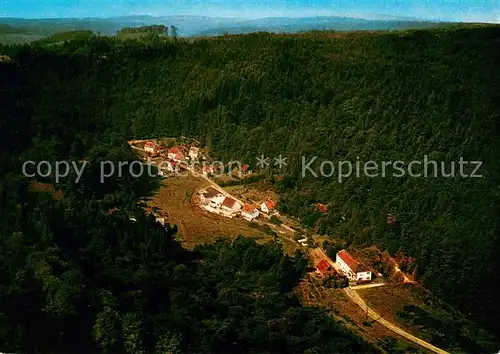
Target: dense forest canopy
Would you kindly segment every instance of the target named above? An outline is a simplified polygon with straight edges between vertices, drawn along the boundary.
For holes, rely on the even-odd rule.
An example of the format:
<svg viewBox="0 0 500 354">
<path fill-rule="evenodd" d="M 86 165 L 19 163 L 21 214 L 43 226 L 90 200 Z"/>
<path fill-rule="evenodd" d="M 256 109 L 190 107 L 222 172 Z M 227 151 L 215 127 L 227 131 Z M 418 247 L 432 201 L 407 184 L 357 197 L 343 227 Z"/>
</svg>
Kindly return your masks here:
<svg viewBox="0 0 500 354">
<path fill-rule="evenodd" d="M 305 273 L 307 262 L 303 254 L 287 257 L 278 243 L 260 245 L 241 237 L 232 242 L 224 239 L 188 252 L 175 239 L 176 227 L 157 223 L 154 216 L 145 214 L 141 200 L 157 188 L 159 181 L 146 175 L 138 177 L 129 173 L 100 181 L 100 161 L 137 161 L 121 133 L 107 133 L 98 112 L 106 106 L 91 107 L 97 96 L 92 87 L 63 99 L 59 117 L 38 115 L 39 95 L 45 92 L 36 87 L 35 72 L 14 63 L 2 63 L 0 67 L 2 116 L 0 134 L 0 340 L 1 351 L 29 353 L 191 353 L 195 352 L 236 353 L 272 353 L 377 352 L 378 350 L 338 324 L 323 311 L 315 308 L 304 308 L 292 292 Z M 51 177 L 33 180 L 20 175 L 23 160 L 52 160 L 69 159 L 89 163 L 78 183 L 73 173 L 57 185 Z M 88 59 L 59 56 L 61 66 L 54 66 L 76 79 L 83 74 L 80 70 L 90 63 Z M 25 52 L 17 55 L 15 59 L 41 61 L 32 68 L 57 60 L 58 56 L 48 56 Z M 81 88 L 66 86 L 57 78 L 52 89 L 68 91 Z M 74 60 L 67 68 L 63 62 Z M 73 100 L 86 100 L 84 105 Z M 73 64 L 75 71 L 66 71 Z"/>
<path fill-rule="evenodd" d="M 49 237 L 31 251 L 24 248 L 22 252 L 42 252 L 45 257 L 57 257 L 59 245 L 52 237 L 49 211 L 37 211 L 39 218 L 24 219 L 35 207 L 19 200 L 16 192 L 25 181 L 17 177 L 23 159 L 67 158 L 81 156 L 96 158 L 124 151 L 126 139 L 165 136 L 195 136 L 210 148 L 215 159 L 244 161 L 256 170 L 256 155 L 286 155 L 289 161 L 276 185 L 281 196 L 280 211 L 299 217 L 307 226 L 316 227 L 318 232 L 346 239 L 358 245 L 377 244 L 393 253 L 402 248 L 406 254 L 417 259 L 416 275 L 427 287 L 500 335 L 496 326 L 500 321 L 500 310 L 498 306 L 500 259 L 500 177 L 497 163 L 500 152 L 500 51 L 500 28 L 492 26 L 385 33 L 361 33 L 311 32 L 293 36 L 262 33 L 174 43 L 151 37 L 146 41 L 120 41 L 110 38 L 78 39 L 57 47 L 32 46 L 0 47 L 0 53 L 10 55 L 17 64 L 4 64 L 1 78 L 11 75 L 17 84 L 4 87 L 8 114 L 2 128 L 2 172 L 8 177 L 1 190 L 6 197 L 1 215 L 9 215 L 1 229 L 13 244 L 4 258 L 24 259 L 15 243 L 28 244 L 26 236 Z M 301 156 L 332 160 L 363 161 L 423 160 L 424 154 L 437 161 L 482 161 L 481 178 L 387 178 L 351 177 L 339 183 L 336 178 L 301 177 Z M 122 277 L 117 286 L 124 292 L 136 290 L 128 277 L 105 268 L 97 286 L 85 273 L 84 256 L 74 250 L 76 259 L 61 260 L 64 271 L 75 270 L 71 275 L 101 289 L 111 286 L 108 277 Z M 52 275 L 34 267 L 18 276 L 33 282 L 33 296 L 41 296 L 37 286 L 58 295 L 47 283 Z M 115 307 L 98 306 L 93 314 L 102 314 L 109 325 L 151 320 L 136 312 L 116 320 Z M 128 222 L 107 220 L 88 231 L 96 243 L 108 226 Z M 140 187 L 111 184 L 100 198 Z M 79 225 L 62 211 L 48 203 L 52 218 Z M 168 328 L 158 336 L 162 343 L 178 343 L 178 335 Z M 114 343 L 112 338 L 98 337 L 100 343 L 120 351 L 128 341 Z M 226 331 L 226 336 L 240 336 L 260 350 L 258 338 Z M 148 308 L 150 299 L 142 293 L 134 310 Z M 85 198 L 77 186 L 66 185 L 70 197 Z M 207 257 L 228 245 L 221 243 L 201 251 Z M 310 205 L 319 202 L 329 205 L 327 214 L 320 214 Z M 193 273 L 193 279 L 213 270 L 208 263 Z M 121 251 L 96 248 L 88 257 Z M 80 217 L 89 220 L 98 212 L 90 206 Z M 213 341 L 214 349 L 227 350 L 232 343 Z M 195 339 L 193 348 L 181 341 L 183 350 L 203 350 Z M 18 267 L 1 275 L 14 281 Z M 266 350 L 272 351 L 277 342 L 270 338 Z M 189 337 L 205 336 L 194 327 Z M 155 228 L 154 223 L 145 221 L 140 227 Z M 14 285 L 9 296 L 15 296 L 20 289 Z M 179 306 L 180 315 L 193 310 Z M 397 222 L 386 223 L 389 212 Z M 320 351 L 334 349 L 317 344 Z M 279 272 L 268 276 L 288 278 Z M 282 319 L 292 314 L 277 312 Z M 89 315 L 88 326 L 97 317 Z"/>
<path fill-rule="evenodd" d="M 147 33 L 152 33 L 160 35 L 167 35 L 168 33 L 168 26 L 162 25 L 149 25 L 151 26 L 129 27 L 125 27 L 119 30 L 118 34 L 126 34 Z"/>
</svg>

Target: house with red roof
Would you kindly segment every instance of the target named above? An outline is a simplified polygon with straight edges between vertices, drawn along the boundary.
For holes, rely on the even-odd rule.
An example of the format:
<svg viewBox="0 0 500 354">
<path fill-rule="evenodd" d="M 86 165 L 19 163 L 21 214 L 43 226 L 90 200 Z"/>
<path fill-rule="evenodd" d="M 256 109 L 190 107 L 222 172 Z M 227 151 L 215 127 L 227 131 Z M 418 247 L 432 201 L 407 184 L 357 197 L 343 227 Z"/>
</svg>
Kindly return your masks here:
<svg viewBox="0 0 500 354">
<path fill-rule="evenodd" d="M 174 147 L 175 148 L 170 148 L 168 151 L 168 158 L 169 158 L 175 161 L 180 161 L 184 159 L 184 155 L 183 154 L 179 149 Z"/>
<path fill-rule="evenodd" d="M 236 213 L 242 209 L 241 204 L 236 201 L 235 199 L 228 197 L 227 197 L 223 200 L 221 208 L 222 210 L 230 215 L 236 214 Z"/>
<path fill-rule="evenodd" d="M 340 267 L 344 275 L 349 279 L 356 282 L 363 281 L 370 281 L 372 278 L 372 273 L 369 268 L 356 261 L 346 250 L 342 250 L 337 253 L 336 258 L 336 262 Z"/>
<path fill-rule="evenodd" d="M 326 213 L 328 208 L 327 209 L 327 205 L 321 203 L 317 203 L 316 206 L 316 210 L 317 210 L 322 213 Z"/>
<path fill-rule="evenodd" d="M 250 204 L 245 204 L 242 209 L 241 214 L 243 218 L 249 221 L 250 221 L 258 217 L 259 216 L 259 212 L 257 208 L 254 206 Z"/>
<path fill-rule="evenodd" d="M 156 143 L 151 141 L 147 141 L 144 145 L 144 149 L 145 151 L 150 153 L 153 154 L 157 152 L 156 145 Z"/>
<path fill-rule="evenodd" d="M 331 267 L 327 260 L 323 259 L 316 265 L 316 270 L 322 275 L 324 275 L 330 268 Z"/>
<path fill-rule="evenodd" d="M 270 199 L 268 199 L 263 203 L 261 205 L 261 210 L 266 213 L 268 213 L 274 210 L 276 206 L 276 202 Z"/>
</svg>

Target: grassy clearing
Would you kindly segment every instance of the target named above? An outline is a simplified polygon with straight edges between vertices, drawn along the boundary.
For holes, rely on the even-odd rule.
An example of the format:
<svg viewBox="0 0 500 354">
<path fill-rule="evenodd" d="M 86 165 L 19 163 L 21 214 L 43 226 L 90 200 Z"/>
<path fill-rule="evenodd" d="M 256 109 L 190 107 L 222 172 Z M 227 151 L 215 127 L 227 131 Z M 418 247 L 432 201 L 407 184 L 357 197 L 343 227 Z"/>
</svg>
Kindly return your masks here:
<svg viewBox="0 0 500 354">
<path fill-rule="evenodd" d="M 342 290 L 338 289 L 327 289 L 321 286 L 315 278 L 309 275 L 296 289 L 299 297 L 305 306 L 317 306 L 326 309 L 334 319 L 367 341 L 390 353 L 429 353 L 428 351 L 417 346 L 396 334 L 377 322 L 370 321 L 365 312 L 361 308 L 350 301 Z"/>
<path fill-rule="evenodd" d="M 205 181 L 200 178 L 189 175 L 190 176 L 178 177 L 176 176 L 168 178 L 155 196 L 148 201 L 148 206 L 158 208 L 161 214 L 165 216 L 170 224 L 174 224 L 178 226 L 178 238 L 185 248 L 192 248 L 198 244 L 214 242 L 219 237 L 225 237 L 233 239 L 240 235 L 250 238 L 258 240 L 258 242 L 266 242 L 272 240 L 271 236 L 256 228 L 250 227 L 247 221 L 236 217 L 232 219 L 213 214 L 202 210 L 194 201 L 187 198 L 188 194 L 208 185 Z"/>
<path fill-rule="evenodd" d="M 429 292 L 420 286 L 413 284 L 396 284 L 376 288 L 360 289 L 357 293 L 377 312 L 390 321 L 397 324 L 410 333 L 439 347 L 452 352 L 482 353 L 494 350 L 495 346 L 491 337 L 460 313 L 436 298 Z"/>
</svg>

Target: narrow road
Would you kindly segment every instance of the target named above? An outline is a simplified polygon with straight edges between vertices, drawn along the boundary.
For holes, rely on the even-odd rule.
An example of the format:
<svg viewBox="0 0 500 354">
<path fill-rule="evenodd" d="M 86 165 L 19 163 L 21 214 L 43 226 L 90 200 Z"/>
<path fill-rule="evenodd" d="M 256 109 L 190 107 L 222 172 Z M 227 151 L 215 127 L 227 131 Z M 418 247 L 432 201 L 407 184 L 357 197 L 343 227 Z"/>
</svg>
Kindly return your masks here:
<svg viewBox="0 0 500 354">
<path fill-rule="evenodd" d="M 195 176 L 203 179 L 208 182 L 211 186 L 218 190 L 225 196 L 233 199 L 237 201 L 241 204 L 247 204 L 226 191 L 220 186 L 212 180 L 209 177 L 197 172 L 192 168 L 186 164 L 181 163 L 181 167 L 189 171 L 190 172 Z"/>
<path fill-rule="evenodd" d="M 367 288 L 384 285 L 384 283 L 377 284 L 374 284 L 351 287 L 342 289 L 351 300 L 365 310 L 369 316 L 390 330 L 411 341 L 435 353 L 442 354 L 449 354 L 449 353 L 425 341 L 414 336 L 386 320 L 384 319 L 367 305 L 365 301 L 356 293 L 355 289 Z M 230 194 L 208 177 L 202 174 L 197 172 L 186 164 L 181 164 L 182 167 L 189 171 L 195 176 L 202 178 L 215 188 L 221 191 L 223 195 L 234 199 L 243 204 L 246 204 L 244 202 Z M 331 259 L 320 247 L 319 249 L 325 258 L 336 270 L 340 271 L 337 264 L 331 260 Z M 283 223 L 281 226 L 289 230 L 296 231 Z M 143 151 L 143 149 L 132 146 L 135 149 Z"/>
<path fill-rule="evenodd" d="M 362 308 L 370 317 L 384 326 L 390 330 L 411 341 L 435 353 L 442 354 L 449 354 L 449 353 L 425 341 L 414 336 L 400 328 L 388 321 L 384 319 L 367 305 L 365 301 L 358 295 L 354 289 L 358 287 L 348 287 L 342 289 L 345 293 L 351 300 Z M 336 270 L 340 270 L 337 264 L 331 260 L 329 256 L 320 248 L 319 248 L 321 252 L 325 258 Z"/>
<path fill-rule="evenodd" d="M 385 283 L 381 282 L 383 283 L 375 283 L 359 285 L 354 286 L 350 286 L 350 288 L 354 290 L 370 288 L 379 287 L 387 284 Z"/>
</svg>

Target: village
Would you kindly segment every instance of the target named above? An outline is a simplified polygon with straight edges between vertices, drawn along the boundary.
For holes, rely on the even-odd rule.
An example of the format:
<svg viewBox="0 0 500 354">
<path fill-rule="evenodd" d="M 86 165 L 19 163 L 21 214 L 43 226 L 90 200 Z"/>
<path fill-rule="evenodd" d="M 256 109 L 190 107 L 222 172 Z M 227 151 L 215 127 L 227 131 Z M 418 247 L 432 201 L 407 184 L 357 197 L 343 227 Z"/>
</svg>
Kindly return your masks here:
<svg viewBox="0 0 500 354">
<path fill-rule="evenodd" d="M 229 219 L 237 218 L 254 224 L 258 222 L 276 228 L 275 222 L 281 216 L 277 210 L 277 198 L 266 198 L 259 201 L 243 201 L 230 194 L 227 190 L 218 186 L 213 180 L 213 176 L 224 173 L 224 166 L 220 164 L 208 164 L 208 154 L 201 149 L 197 141 L 184 138 L 180 141 L 174 138 L 169 141 L 145 140 L 133 140 L 128 142 L 131 147 L 144 153 L 142 157 L 148 163 L 158 167 L 158 175 L 165 178 L 176 176 L 181 172 L 189 172 L 206 180 L 211 185 L 197 189 L 191 198 L 201 210 Z M 374 282 L 373 286 L 379 286 L 384 285 L 381 274 L 361 261 L 355 259 L 346 249 L 337 251 L 334 262 L 319 246 L 319 242 L 313 242 L 312 237 L 303 235 L 298 237 L 296 232 L 292 242 L 304 249 L 308 249 L 313 272 L 320 278 L 326 278 L 330 277 L 344 279 L 349 286 L 364 285 Z M 253 174 L 246 163 L 228 171 L 227 176 L 236 175 L 241 178 Z M 326 213 L 328 209 L 326 205 L 318 203 L 314 206 L 320 213 Z M 163 224 L 166 222 L 164 217 L 158 216 L 157 221 Z M 404 283 L 412 282 L 409 278 L 404 276 Z M 285 225 L 281 225 L 291 231 L 296 231 Z M 394 265 L 397 271 L 398 266 Z"/>
<path fill-rule="evenodd" d="M 215 163 L 209 164 L 209 155 L 195 139 L 173 138 L 128 141 L 129 145 L 140 154 L 145 164 L 150 164 L 158 168 L 158 176 L 163 178 L 165 184 L 149 202 L 147 207 L 161 224 L 178 225 L 179 231 L 176 237 L 187 248 L 215 240 L 220 237 L 236 238 L 240 235 L 264 243 L 274 240 L 282 244 L 285 253 L 292 256 L 301 249 L 310 263 L 306 276 L 296 289 L 304 305 L 326 307 L 337 320 L 356 324 L 356 331 L 366 338 L 383 339 L 394 336 L 428 351 L 438 353 L 447 353 L 410 333 L 426 336 L 419 327 L 398 324 L 397 309 L 405 304 L 421 303 L 426 296 L 410 274 L 404 273 L 401 269 L 404 258 L 396 258 L 374 247 L 362 249 L 349 247 L 341 243 L 335 245 L 334 252 L 328 245 L 332 238 L 318 235 L 312 230 L 304 230 L 298 221 L 278 212 L 279 196 L 272 192 L 272 187 L 264 187 L 258 183 L 244 183 L 247 178 L 255 175 L 246 164 L 237 164 L 224 171 L 227 166 Z M 327 204 L 316 203 L 311 206 L 324 215 L 329 212 Z M 387 214 L 387 224 L 396 222 L 395 215 Z"/>
</svg>

